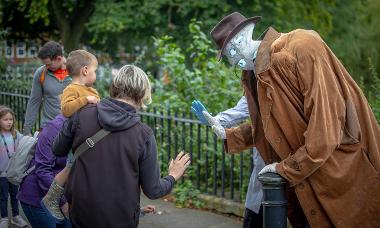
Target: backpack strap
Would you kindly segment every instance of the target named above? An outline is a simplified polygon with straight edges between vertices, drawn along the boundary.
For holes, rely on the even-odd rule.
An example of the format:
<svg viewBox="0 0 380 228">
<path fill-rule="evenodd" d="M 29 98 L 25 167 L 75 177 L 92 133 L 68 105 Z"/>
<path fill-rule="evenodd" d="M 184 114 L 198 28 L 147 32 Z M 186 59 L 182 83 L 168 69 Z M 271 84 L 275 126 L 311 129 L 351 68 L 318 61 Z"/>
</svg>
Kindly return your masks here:
<svg viewBox="0 0 380 228">
<path fill-rule="evenodd" d="M 24 175 L 26 176 L 30 174 L 31 173 L 33 173 L 31 172 L 35 170 L 35 165 L 32 166 L 25 171 Z"/>
<path fill-rule="evenodd" d="M 94 147 L 95 144 L 106 136 L 112 132 L 102 129 L 100 130 L 92 136 L 86 139 L 75 151 L 74 156 L 74 160 L 75 160 L 90 148 Z"/>
<path fill-rule="evenodd" d="M 41 86 L 43 92 L 43 86 L 45 81 L 46 73 L 47 75 L 47 70 L 46 66 L 44 66 L 41 73 L 39 78 L 39 82 Z"/>
</svg>

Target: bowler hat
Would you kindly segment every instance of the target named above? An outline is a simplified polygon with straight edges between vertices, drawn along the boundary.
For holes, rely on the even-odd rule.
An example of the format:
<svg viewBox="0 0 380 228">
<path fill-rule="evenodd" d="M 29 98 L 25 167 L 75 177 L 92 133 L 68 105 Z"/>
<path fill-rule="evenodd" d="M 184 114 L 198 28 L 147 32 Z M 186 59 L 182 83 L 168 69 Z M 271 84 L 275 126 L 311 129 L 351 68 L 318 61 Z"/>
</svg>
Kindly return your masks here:
<svg viewBox="0 0 380 228">
<path fill-rule="evenodd" d="M 217 56 L 219 61 L 220 60 L 222 52 L 226 45 L 232 37 L 236 35 L 244 26 L 250 23 L 256 23 L 260 21 L 261 17 L 257 16 L 249 18 L 248 19 L 241 14 L 237 12 L 235 12 L 225 17 L 211 30 L 210 34 L 217 45 L 219 50 L 218 56 Z"/>
</svg>

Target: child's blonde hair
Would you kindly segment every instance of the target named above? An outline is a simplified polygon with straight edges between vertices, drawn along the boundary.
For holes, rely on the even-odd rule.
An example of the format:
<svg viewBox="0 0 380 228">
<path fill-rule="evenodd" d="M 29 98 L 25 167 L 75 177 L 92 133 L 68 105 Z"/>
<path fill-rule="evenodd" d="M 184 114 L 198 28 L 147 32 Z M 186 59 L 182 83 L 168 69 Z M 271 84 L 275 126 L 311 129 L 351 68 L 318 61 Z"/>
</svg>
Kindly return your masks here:
<svg viewBox="0 0 380 228">
<path fill-rule="evenodd" d="M 13 137 L 16 137 L 17 131 L 16 133 L 15 124 L 15 115 L 12 109 L 6 106 L 0 105 L 0 119 L 7 114 L 11 114 L 13 118 L 13 124 L 10 130 Z M 1 129 L 1 125 L 0 127 Z"/>
<path fill-rule="evenodd" d="M 94 55 L 89 52 L 85 50 L 75 50 L 71 52 L 70 52 L 66 62 L 66 67 L 70 76 L 78 76 L 80 75 L 80 71 L 82 67 L 91 65 L 93 63 L 97 63 L 97 59 Z"/>
</svg>

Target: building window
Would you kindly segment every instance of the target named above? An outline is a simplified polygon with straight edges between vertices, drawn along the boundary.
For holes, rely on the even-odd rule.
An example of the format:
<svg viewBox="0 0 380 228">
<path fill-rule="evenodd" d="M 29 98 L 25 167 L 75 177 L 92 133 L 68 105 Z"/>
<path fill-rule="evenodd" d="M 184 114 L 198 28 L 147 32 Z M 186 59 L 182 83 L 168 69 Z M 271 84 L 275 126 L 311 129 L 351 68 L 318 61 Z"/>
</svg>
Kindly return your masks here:
<svg viewBox="0 0 380 228">
<path fill-rule="evenodd" d="M 28 58 L 33 58 L 37 56 L 37 47 L 33 44 L 31 44 L 28 49 Z"/>
<path fill-rule="evenodd" d="M 7 41 L 5 48 L 5 57 L 8 58 L 13 58 L 14 56 L 14 49 L 12 43 L 8 42 Z"/>
<path fill-rule="evenodd" d="M 19 58 L 25 58 L 26 56 L 26 46 L 25 42 L 17 42 L 16 47 L 16 57 Z"/>
</svg>

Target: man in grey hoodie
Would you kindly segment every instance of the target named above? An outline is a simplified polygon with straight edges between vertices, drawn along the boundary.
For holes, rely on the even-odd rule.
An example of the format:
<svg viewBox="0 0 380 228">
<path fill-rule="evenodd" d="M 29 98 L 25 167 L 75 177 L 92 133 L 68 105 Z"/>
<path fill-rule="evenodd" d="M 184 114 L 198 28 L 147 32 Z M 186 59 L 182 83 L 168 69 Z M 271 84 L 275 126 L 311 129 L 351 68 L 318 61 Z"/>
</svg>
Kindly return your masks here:
<svg viewBox="0 0 380 228">
<path fill-rule="evenodd" d="M 65 87 L 70 84 L 71 80 L 66 69 L 66 60 L 63 55 L 63 50 L 60 44 L 53 41 L 49 41 L 40 48 L 38 56 L 43 65 L 37 69 L 34 75 L 30 97 L 25 115 L 25 122 L 23 132 L 26 135 L 30 135 L 37 118 L 38 113 L 42 103 L 42 112 L 40 128 L 43 128 L 47 122 L 55 118 L 60 112 L 60 99 L 59 97 Z"/>
</svg>

